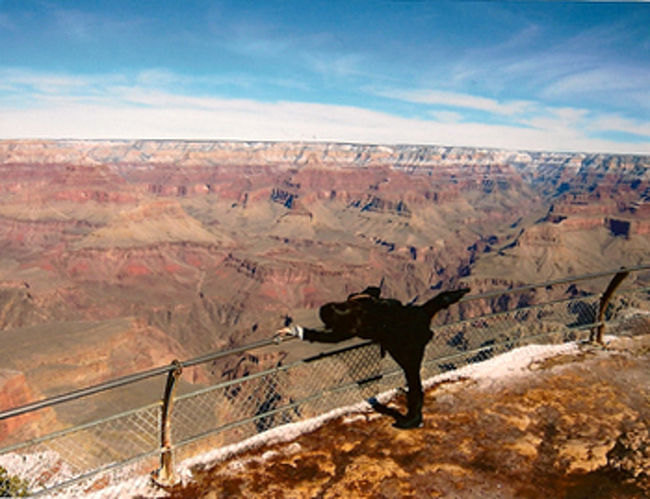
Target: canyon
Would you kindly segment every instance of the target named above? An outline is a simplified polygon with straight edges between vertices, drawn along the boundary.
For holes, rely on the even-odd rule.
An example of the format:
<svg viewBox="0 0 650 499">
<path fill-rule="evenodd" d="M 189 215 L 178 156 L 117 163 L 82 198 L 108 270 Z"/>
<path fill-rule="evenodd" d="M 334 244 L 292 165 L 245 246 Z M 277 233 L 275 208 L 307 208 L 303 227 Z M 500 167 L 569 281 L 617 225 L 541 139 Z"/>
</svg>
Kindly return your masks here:
<svg viewBox="0 0 650 499">
<path fill-rule="evenodd" d="M 382 294 L 406 301 L 429 298 L 439 290 L 469 285 L 473 293 L 650 262 L 650 158 L 645 156 L 528 152 L 436 146 L 390 146 L 322 143 L 148 141 L 0 140 L 0 321 L 2 382 L 0 389 L 1 409 L 185 358 L 269 337 L 289 320 L 308 325 L 316 324 L 318 306 L 369 286 L 382 284 Z M 195 373 L 188 382 L 203 383 L 233 367 L 222 366 L 212 373 Z"/>
</svg>

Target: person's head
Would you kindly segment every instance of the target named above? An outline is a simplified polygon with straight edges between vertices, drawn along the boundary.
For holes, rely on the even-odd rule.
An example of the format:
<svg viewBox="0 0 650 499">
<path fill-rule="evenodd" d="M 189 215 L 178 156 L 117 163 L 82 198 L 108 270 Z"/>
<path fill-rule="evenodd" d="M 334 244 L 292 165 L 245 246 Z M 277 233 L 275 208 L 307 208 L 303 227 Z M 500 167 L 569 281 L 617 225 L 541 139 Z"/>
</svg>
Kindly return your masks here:
<svg viewBox="0 0 650 499">
<path fill-rule="evenodd" d="M 379 298 L 380 292 L 379 288 L 375 287 L 368 287 L 363 292 L 350 294 L 345 302 L 334 302 L 328 303 L 322 306 L 319 311 L 319 315 L 322 322 L 330 329 L 338 331 L 346 331 L 350 332 L 358 330 L 368 313 L 368 305 Z"/>
</svg>

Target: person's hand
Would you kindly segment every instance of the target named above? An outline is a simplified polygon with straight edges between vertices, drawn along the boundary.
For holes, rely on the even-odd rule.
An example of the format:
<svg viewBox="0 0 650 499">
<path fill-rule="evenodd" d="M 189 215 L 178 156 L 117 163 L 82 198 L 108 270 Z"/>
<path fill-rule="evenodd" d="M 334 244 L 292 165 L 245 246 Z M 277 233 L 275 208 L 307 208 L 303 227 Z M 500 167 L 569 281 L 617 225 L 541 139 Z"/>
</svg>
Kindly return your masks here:
<svg viewBox="0 0 650 499">
<path fill-rule="evenodd" d="M 297 325 L 292 325 L 281 329 L 276 332 L 275 337 L 279 339 L 283 339 L 292 337 L 296 337 L 303 340 L 304 330 L 301 326 Z"/>
</svg>

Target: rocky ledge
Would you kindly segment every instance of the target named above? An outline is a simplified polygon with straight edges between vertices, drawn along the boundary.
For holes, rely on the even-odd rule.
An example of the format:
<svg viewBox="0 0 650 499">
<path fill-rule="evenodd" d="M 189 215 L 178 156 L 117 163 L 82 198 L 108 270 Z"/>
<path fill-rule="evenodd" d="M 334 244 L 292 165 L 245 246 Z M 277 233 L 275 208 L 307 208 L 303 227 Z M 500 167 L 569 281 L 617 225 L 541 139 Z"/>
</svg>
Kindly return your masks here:
<svg viewBox="0 0 650 499">
<path fill-rule="evenodd" d="M 650 336 L 646 328 L 645 335 L 612 340 L 607 349 L 585 346 L 531 364 L 518 375 L 460 378 L 435 385 L 427 391 L 424 427 L 410 431 L 396 431 L 387 417 L 371 413 L 342 417 L 292 441 L 259 448 L 209 466 L 194 467 L 191 481 L 170 491 L 172 498 L 200 497 L 209 498 L 237 496 L 274 497 L 613 497 L 647 497 L 650 492 L 650 456 L 648 426 L 650 420 L 648 362 L 650 358 Z M 404 408 L 404 400 L 399 398 L 392 402 Z"/>
</svg>

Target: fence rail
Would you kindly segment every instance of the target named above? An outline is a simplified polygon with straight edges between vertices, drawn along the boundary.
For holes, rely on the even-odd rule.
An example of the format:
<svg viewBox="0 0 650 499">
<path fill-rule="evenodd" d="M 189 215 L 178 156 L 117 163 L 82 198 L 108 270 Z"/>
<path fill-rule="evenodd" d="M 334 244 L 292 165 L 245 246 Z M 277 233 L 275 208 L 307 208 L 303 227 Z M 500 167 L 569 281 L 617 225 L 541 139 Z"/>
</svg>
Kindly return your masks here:
<svg viewBox="0 0 650 499">
<path fill-rule="evenodd" d="M 378 345 L 365 341 L 359 341 L 286 363 L 276 354 L 295 345 L 293 341 L 281 342 L 271 338 L 258 342 L 181 361 L 0 412 L 0 425 L 20 427 L 21 419 L 30 418 L 47 422 L 51 412 L 70 404 L 92 402 L 93 398 L 152 379 L 166 380 L 160 402 L 38 437 L 21 441 L 0 449 L 0 464 L 12 474 L 21 475 L 32 494 L 80 493 L 116 487 L 130 475 L 146 481 L 150 471 L 159 483 L 168 484 L 176 480 L 174 463 L 212 449 L 235 443 L 288 423 L 303 421 L 399 387 L 402 383 L 401 370 L 389 356 L 382 358 Z M 434 338 L 427 347 L 422 368 L 423 379 L 479 361 L 517 347 L 533 343 L 585 340 L 601 342 L 605 326 L 612 333 L 634 326 L 634 312 L 646 314 L 650 311 L 650 265 L 646 265 L 553 280 L 547 282 L 465 296 L 459 303 L 433 321 Z M 222 367 L 222 381 L 178 396 L 175 388 L 185 369 Z"/>
</svg>

